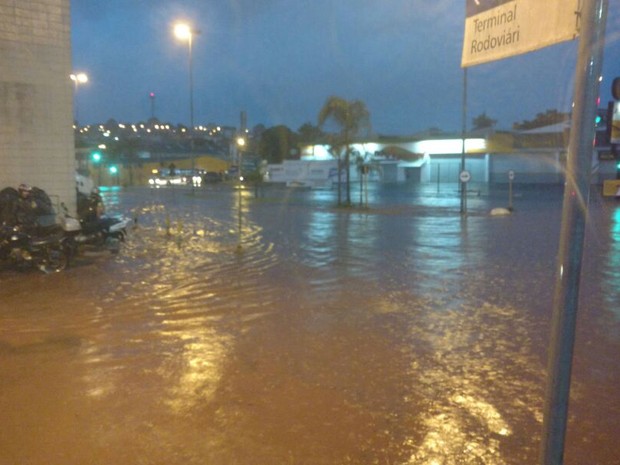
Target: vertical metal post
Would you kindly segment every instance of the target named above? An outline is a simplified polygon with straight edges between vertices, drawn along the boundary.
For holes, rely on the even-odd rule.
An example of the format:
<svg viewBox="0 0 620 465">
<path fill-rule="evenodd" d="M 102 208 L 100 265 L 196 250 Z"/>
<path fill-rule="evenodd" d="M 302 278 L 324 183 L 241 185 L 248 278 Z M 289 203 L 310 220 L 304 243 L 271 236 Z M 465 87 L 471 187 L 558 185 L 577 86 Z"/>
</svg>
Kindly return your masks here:
<svg viewBox="0 0 620 465">
<path fill-rule="evenodd" d="M 189 35 L 188 40 L 189 78 L 190 105 L 190 132 L 193 133 L 194 127 L 194 102 L 193 93 L 194 93 L 193 84 L 193 30 Z"/>
<path fill-rule="evenodd" d="M 189 69 L 190 114 L 190 140 L 191 174 L 190 178 L 191 182 L 191 191 L 193 195 L 195 192 L 195 186 L 194 182 L 195 166 L 194 141 L 194 110 L 193 67 L 193 52 L 192 45 L 194 31 L 191 31 L 188 38 Z"/>
<path fill-rule="evenodd" d="M 552 330 L 548 359 L 548 375 L 540 458 L 540 465 L 562 465 L 568 414 L 569 395 L 579 291 L 579 283 L 584 242 L 587 207 L 588 203 L 593 145 L 595 130 L 594 122 L 602 62 L 608 0 L 584 0 L 581 15 L 581 26 L 574 94 L 574 104 L 567 162 L 562 221 L 553 307 Z"/>
<path fill-rule="evenodd" d="M 240 250 L 242 249 L 242 180 L 241 167 L 242 155 L 240 150 L 239 153 L 239 160 L 238 179 L 237 183 L 238 187 L 238 244 L 237 249 Z"/>
<path fill-rule="evenodd" d="M 364 184 L 365 200 L 364 205 L 367 209 L 368 207 L 368 181 L 369 173 L 365 173 Z"/>
<path fill-rule="evenodd" d="M 463 70 L 463 88 L 462 111 L 462 150 L 461 157 L 460 172 L 465 171 L 465 144 L 466 136 L 467 114 L 467 66 Z M 466 214 L 466 190 L 467 186 L 465 182 L 460 181 L 460 194 L 461 192 L 460 213 L 462 214 Z"/>
<path fill-rule="evenodd" d="M 79 85 L 77 77 L 74 80 L 74 121 L 77 129 L 79 129 L 79 116 L 78 93 Z"/>
<path fill-rule="evenodd" d="M 242 252 L 242 198 L 243 176 L 242 166 L 243 164 L 243 150 L 245 149 L 246 141 L 247 115 L 245 111 L 240 112 L 240 130 L 236 142 L 236 147 L 238 151 L 238 183 L 237 181 L 238 189 L 238 241 L 237 251 Z"/>
</svg>

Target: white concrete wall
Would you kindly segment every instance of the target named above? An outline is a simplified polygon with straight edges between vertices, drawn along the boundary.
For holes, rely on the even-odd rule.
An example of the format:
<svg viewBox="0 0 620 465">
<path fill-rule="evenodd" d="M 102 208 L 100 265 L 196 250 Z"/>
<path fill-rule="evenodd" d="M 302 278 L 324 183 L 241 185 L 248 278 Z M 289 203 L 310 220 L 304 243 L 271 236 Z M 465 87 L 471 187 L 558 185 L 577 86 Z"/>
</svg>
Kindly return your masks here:
<svg viewBox="0 0 620 465">
<path fill-rule="evenodd" d="M 508 171 L 512 170 L 515 176 L 514 181 L 518 183 L 561 183 L 563 180 L 563 167 L 560 161 L 562 154 L 561 150 L 545 150 L 533 150 L 516 154 L 496 154 L 491 158 L 490 171 L 491 182 L 500 183 L 508 183 Z"/>
<path fill-rule="evenodd" d="M 75 162 L 72 123 L 72 82 L 69 78 L 71 71 L 70 12 L 70 0 L 0 0 L 0 189 L 9 186 L 15 187 L 23 182 L 40 187 L 53 197 L 66 203 L 72 210 L 75 206 Z"/>
<path fill-rule="evenodd" d="M 337 182 L 337 176 L 333 172 L 337 167 L 337 162 L 333 160 L 308 161 L 304 160 L 284 160 L 282 164 L 269 164 L 266 171 L 269 173 L 268 182 L 281 183 L 294 182 L 307 184 L 316 187 L 330 187 L 332 182 Z M 335 175 L 330 177 L 330 173 Z"/>
</svg>

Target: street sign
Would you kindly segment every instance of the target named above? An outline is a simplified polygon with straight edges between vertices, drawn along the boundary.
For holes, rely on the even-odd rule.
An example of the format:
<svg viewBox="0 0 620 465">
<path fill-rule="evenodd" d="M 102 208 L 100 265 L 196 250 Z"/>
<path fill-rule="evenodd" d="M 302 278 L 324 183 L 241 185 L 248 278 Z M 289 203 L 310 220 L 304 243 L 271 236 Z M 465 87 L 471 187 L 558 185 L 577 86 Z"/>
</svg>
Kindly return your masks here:
<svg viewBox="0 0 620 465">
<path fill-rule="evenodd" d="M 513 170 L 510 170 L 508 173 L 508 177 L 510 181 L 514 180 L 515 174 Z"/>
<path fill-rule="evenodd" d="M 461 171 L 459 176 L 460 180 L 462 183 L 466 183 L 470 181 L 471 179 L 471 175 L 469 171 L 465 170 L 464 170 L 462 171 Z"/>
<path fill-rule="evenodd" d="M 561 42 L 572 40 L 579 35 L 582 4 L 583 0 L 466 0 L 466 17 L 461 66 L 466 67 L 497 60 L 535 50 Z"/>
</svg>

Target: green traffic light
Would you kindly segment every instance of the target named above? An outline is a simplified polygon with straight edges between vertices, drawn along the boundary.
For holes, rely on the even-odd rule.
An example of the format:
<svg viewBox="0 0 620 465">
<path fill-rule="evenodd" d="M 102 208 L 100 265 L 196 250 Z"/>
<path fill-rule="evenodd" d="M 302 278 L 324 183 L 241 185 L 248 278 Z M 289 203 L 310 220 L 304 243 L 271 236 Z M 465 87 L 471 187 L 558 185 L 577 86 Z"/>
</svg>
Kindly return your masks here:
<svg viewBox="0 0 620 465">
<path fill-rule="evenodd" d="M 102 156 L 101 152 L 96 151 L 91 153 L 91 157 L 93 162 L 97 163 L 101 161 L 102 157 Z"/>
<path fill-rule="evenodd" d="M 112 174 L 116 174 L 118 172 L 118 168 L 115 166 L 113 165 L 109 167 L 109 172 Z"/>
</svg>

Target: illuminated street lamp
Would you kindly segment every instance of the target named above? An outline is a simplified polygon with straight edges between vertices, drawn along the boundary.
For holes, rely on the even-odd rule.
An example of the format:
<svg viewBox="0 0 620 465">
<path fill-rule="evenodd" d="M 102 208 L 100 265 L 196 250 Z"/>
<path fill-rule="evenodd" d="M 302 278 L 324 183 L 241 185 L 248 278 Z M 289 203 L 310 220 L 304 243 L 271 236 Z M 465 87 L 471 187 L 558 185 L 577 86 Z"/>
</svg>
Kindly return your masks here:
<svg viewBox="0 0 620 465">
<path fill-rule="evenodd" d="M 177 23 L 174 27 L 174 33 L 177 38 L 184 41 L 187 41 L 188 45 L 189 77 L 189 89 L 190 111 L 190 143 L 192 176 L 195 169 L 195 160 L 193 151 L 194 141 L 193 143 L 194 121 L 193 82 L 193 52 L 192 54 L 193 37 L 201 32 L 193 29 L 190 25 L 183 23 Z M 192 182 L 192 190 L 193 192 L 194 186 Z"/>
<path fill-rule="evenodd" d="M 243 136 L 237 136 L 236 142 L 238 153 L 238 232 L 238 236 L 239 240 L 237 248 L 237 253 L 242 251 L 242 185 L 243 180 L 242 169 L 242 154 L 244 147 L 245 149 L 246 141 Z"/>
<path fill-rule="evenodd" d="M 241 184 L 243 181 L 242 165 L 243 161 L 243 151 L 246 145 L 246 139 L 242 136 L 238 136 L 236 140 L 237 150 L 238 175 L 239 186 L 241 187 Z"/>
<path fill-rule="evenodd" d="M 70 74 L 70 78 L 74 83 L 74 118 L 77 125 L 78 119 L 78 106 L 77 99 L 79 84 L 83 84 L 88 82 L 88 77 L 85 73 L 81 72 L 79 73 L 74 73 Z"/>
</svg>

